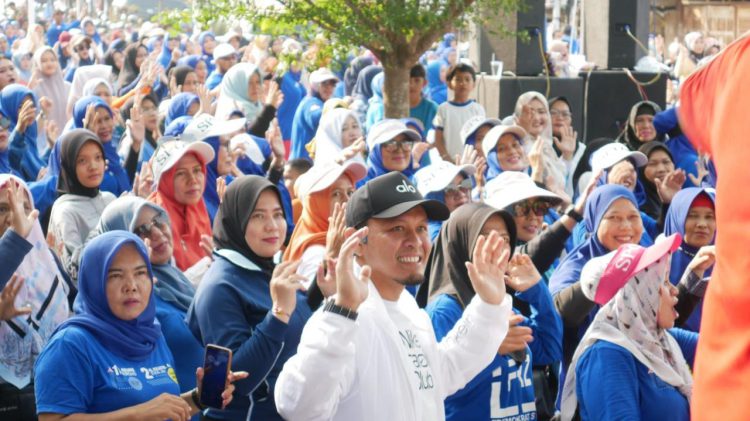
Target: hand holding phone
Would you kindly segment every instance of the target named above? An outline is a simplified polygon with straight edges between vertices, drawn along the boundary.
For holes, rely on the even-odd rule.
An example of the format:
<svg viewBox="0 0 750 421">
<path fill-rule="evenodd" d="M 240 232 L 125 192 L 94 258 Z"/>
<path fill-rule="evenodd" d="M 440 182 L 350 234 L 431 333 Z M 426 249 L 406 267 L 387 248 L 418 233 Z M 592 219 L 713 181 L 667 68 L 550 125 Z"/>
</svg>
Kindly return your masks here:
<svg viewBox="0 0 750 421">
<path fill-rule="evenodd" d="M 230 349 L 215 345 L 210 344 L 206 346 L 203 367 L 203 377 L 199 386 L 200 396 L 200 403 L 205 406 L 217 409 L 223 409 L 223 400 L 222 395 L 229 383 L 229 376 L 231 368 L 232 352 Z"/>
</svg>

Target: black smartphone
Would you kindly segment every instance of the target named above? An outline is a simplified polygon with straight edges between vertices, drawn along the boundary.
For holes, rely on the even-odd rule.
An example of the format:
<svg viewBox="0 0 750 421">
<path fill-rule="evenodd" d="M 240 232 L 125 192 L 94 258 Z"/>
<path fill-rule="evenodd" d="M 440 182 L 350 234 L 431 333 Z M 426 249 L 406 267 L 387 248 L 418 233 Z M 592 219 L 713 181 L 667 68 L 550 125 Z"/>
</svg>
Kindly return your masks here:
<svg viewBox="0 0 750 421">
<path fill-rule="evenodd" d="M 200 401 L 202 405 L 213 408 L 222 409 L 223 400 L 221 395 L 227 386 L 228 378 L 231 369 L 232 351 L 227 348 L 210 344 L 206 346 L 203 366 L 204 374 L 200 388 Z"/>
</svg>

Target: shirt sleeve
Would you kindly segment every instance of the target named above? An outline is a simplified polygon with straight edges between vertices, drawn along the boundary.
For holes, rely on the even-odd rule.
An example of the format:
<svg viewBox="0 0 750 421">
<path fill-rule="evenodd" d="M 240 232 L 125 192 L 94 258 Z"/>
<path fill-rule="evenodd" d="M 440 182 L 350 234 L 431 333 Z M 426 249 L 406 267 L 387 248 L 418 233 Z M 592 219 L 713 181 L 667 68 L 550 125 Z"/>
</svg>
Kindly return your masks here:
<svg viewBox="0 0 750 421">
<path fill-rule="evenodd" d="M 578 404 L 585 407 L 586 418 L 592 420 L 640 420 L 638 376 L 635 360 L 630 353 L 624 350 L 621 351 L 608 346 L 599 346 L 595 346 L 584 354 L 587 358 L 580 359 L 576 368 Z"/>
<path fill-rule="evenodd" d="M 563 332 L 562 321 L 554 306 L 552 297 L 545 283 L 541 281 L 524 292 L 517 292 L 515 296 L 531 305 L 531 316 L 523 324 L 532 328 L 534 340 L 528 344 L 532 352 L 532 365 L 545 365 L 552 364 L 562 359 L 562 336 Z"/>
<path fill-rule="evenodd" d="M 698 333 L 679 328 L 673 328 L 668 331 L 679 345 L 685 359 L 690 367 L 693 367 L 699 335 Z"/>
<path fill-rule="evenodd" d="M 433 129 L 437 130 L 441 130 L 444 128 L 446 116 L 445 117 L 446 110 L 446 106 L 440 105 L 437 110 L 437 112 L 432 122 Z"/>
<path fill-rule="evenodd" d="M 34 379 L 37 413 L 50 413 L 67 415 L 77 413 L 86 413 L 88 408 L 93 404 L 95 372 L 90 360 L 82 352 L 83 344 L 71 339 L 71 332 L 63 331 L 57 339 L 50 342 L 40 356 L 35 366 L 35 375 Z"/>
</svg>

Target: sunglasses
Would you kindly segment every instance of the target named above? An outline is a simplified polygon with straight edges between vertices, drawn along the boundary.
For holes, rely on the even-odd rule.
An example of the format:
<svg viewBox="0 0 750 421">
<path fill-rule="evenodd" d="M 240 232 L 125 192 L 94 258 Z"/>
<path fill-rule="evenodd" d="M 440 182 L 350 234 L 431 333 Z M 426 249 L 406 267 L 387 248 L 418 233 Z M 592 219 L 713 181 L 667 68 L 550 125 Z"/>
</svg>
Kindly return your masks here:
<svg viewBox="0 0 750 421">
<path fill-rule="evenodd" d="M 142 238 L 148 237 L 153 229 L 156 228 L 162 231 L 168 224 L 167 216 L 163 212 L 154 217 L 150 223 L 146 223 L 139 226 L 135 228 L 133 232 L 137 235 Z"/>
<path fill-rule="evenodd" d="M 454 196 L 460 193 L 467 195 L 469 195 L 473 186 L 472 180 L 468 178 L 457 184 L 449 184 L 444 190 L 445 196 Z"/>
<path fill-rule="evenodd" d="M 549 203 L 544 201 L 525 201 L 513 205 L 513 211 L 514 215 L 524 217 L 529 215 L 532 213 L 536 216 L 541 217 L 545 215 L 551 207 Z"/>
<path fill-rule="evenodd" d="M 401 149 L 407 152 L 412 150 L 415 141 L 404 141 L 390 140 L 392 141 L 384 142 L 381 146 L 382 149 L 392 153 L 397 151 L 397 150 Z"/>
</svg>

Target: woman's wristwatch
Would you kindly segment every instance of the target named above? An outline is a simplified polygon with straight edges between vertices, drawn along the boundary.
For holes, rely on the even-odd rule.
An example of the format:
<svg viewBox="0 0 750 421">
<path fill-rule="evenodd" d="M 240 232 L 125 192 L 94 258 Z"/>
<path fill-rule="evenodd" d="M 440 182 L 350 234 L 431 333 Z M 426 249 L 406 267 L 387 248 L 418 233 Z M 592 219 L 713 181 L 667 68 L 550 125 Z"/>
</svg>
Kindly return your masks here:
<svg viewBox="0 0 750 421">
<path fill-rule="evenodd" d="M 572 205 L 569 205 L 564 214 L 570 217 L 576 221 L 576 222 L 580 222 L 583 220 L 583 216 L 575 210 L 575 205 L 571 204 Z"/>
<path fill-rule="evenodd" d="M 356 321 L 358 314 L 356 311 L 335 304 L 335 300 L 333 298 L 329 298 L 325 304 L 323 308 L 323 312 L 329 312 L 340 315 L 354 321 Z"/>
<path fill-rule="evenodd" d="M 193 402 L 197 408 L 202 411 L 206 409 L 207 407 L 201 404 L 199 395 L 197 386 L 196 388 L 195 387 L 191 392 L 191 398 Z"/>
</svg>

